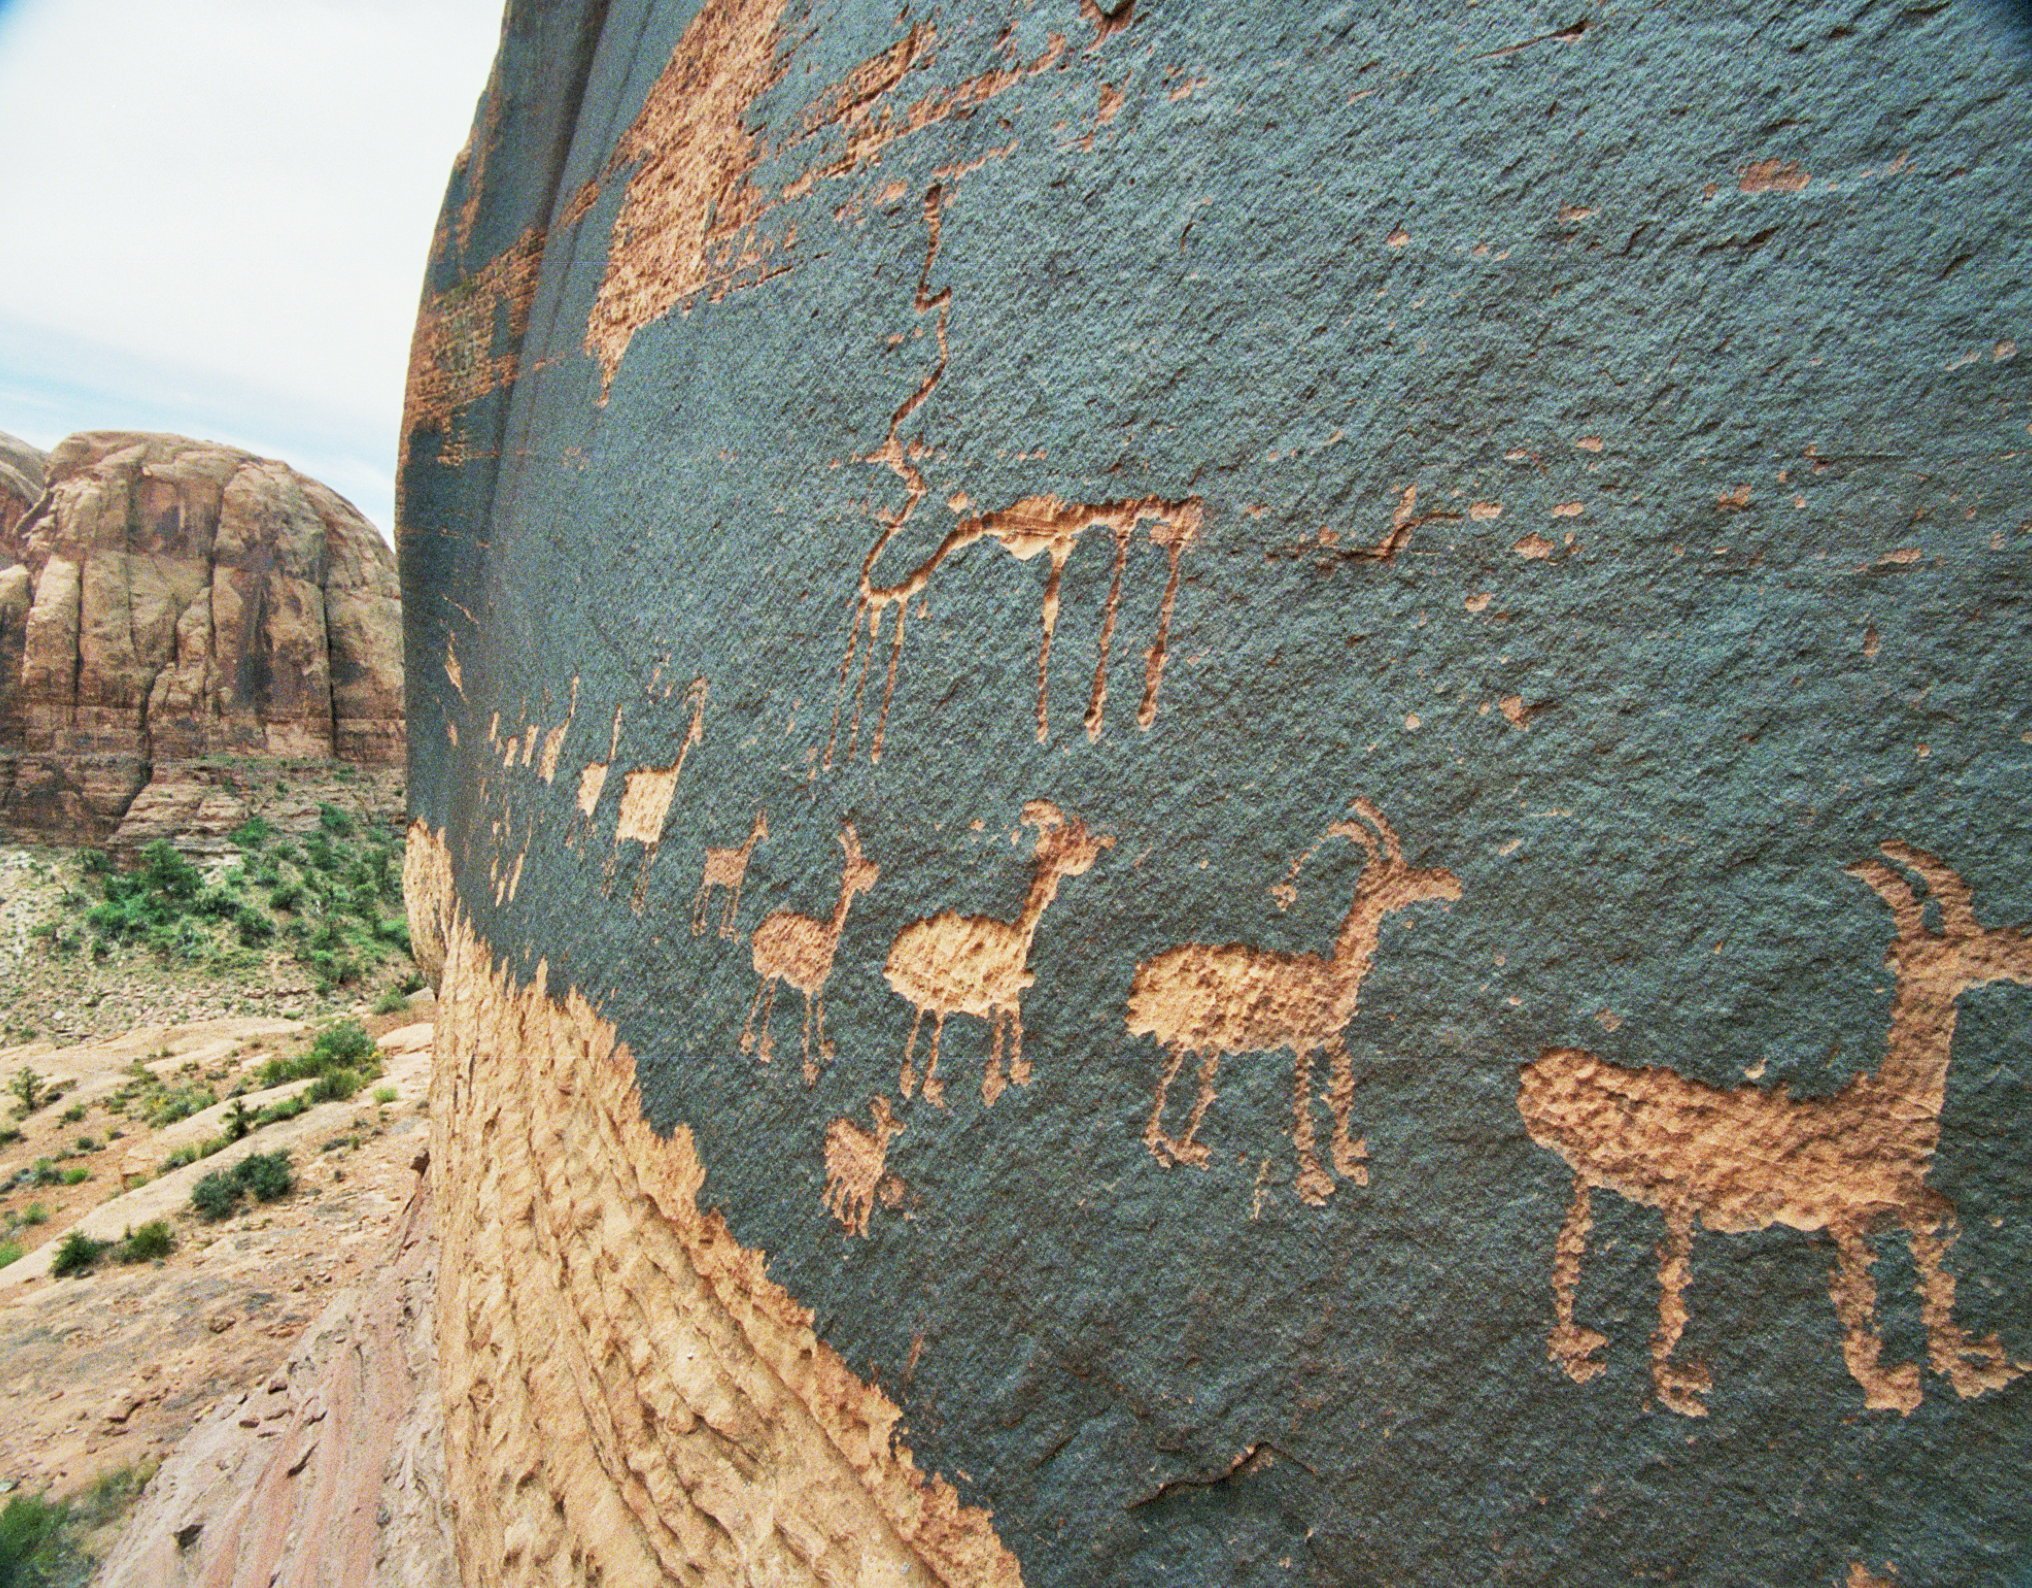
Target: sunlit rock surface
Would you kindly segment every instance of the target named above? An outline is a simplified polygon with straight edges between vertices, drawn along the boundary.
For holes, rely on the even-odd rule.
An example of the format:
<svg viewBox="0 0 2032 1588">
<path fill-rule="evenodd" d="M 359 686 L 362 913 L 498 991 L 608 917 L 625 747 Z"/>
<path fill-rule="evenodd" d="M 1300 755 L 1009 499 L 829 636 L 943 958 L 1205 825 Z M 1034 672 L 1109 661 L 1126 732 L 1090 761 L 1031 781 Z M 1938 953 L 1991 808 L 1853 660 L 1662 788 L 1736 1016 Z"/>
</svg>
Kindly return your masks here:
<svg viewBox="0 0 2032 1588">
<path fill-rule="evenodd" d="M 412 937 L 443 977 L 434 1117 L 447 1475 L 465 1580 L 1114 1584 L 2007 1583 L 2032 1572 L 2032 1191 L 2021 1148 L 2032 1119 L 2032 719 L 2029 715 L 2032 36 L 2013 7 L 1746 4 L 1722 12 L 1366 5 L 612 3 L 511 5 L 500 60 L 448 193 L 415 338 L 400 515 L 410 709 Z"/>
</svg>

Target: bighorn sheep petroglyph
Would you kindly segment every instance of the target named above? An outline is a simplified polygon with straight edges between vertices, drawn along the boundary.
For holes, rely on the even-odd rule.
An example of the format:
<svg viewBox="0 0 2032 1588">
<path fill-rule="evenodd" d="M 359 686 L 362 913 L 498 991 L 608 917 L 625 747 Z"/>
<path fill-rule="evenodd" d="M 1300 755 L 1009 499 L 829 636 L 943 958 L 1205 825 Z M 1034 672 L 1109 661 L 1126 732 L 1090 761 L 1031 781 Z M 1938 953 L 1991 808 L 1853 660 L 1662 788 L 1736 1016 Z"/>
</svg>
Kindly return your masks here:
<svg viewBox="0 0 2032 1588">
<path fill-rule="evenodd" d="M 771 912 L 757 927 L 752 938 L 752 961 L 759 983 L 740 1040 L 741 1052 L 753 1052 L 765 1063 L 772 1057 L 770 1025 L 777 982 L 786 981 L 804 995 L 803 1072 L 807 1085 L 815 1083 L 819 1069 L 812 1056 L 815 1032 L 820 1055 L 829 1060 L 834 1053 L 823 1027 L 823 990 L 831 973 L 838 944 L 853 898 L 873 887 L 880 876 L 877 865 L 863 856 L 853 824 L 843 823 L 840 839 L 845 855 L 836 905 L 830 917 L 821 919 L 786 910 Z"/>
<path fill-rule="evenodd" d="M 823 1204 L 850 1235 L 865 1236 L 874 1203 L 884 1177 L 888 1144 L 907 1127 L 896 1120 L 886 1096 L 876 1095 L 871 1104 L 872 1131 L 845 1116 L 830 1122 L 825 1139 L 826 1186 L 822 1195 Z"/>
<path fill-rule="evenodd" d="M 930 1054 L 922 1084 L 925 1101 L 941 1105 L 944 1088 L 936 1076 L 943 1023 L 952 1014 L 967 1014 L 990 1020 L 991 1054 L 983 1076 L 983 1101 L 991 1106 L 1004 1090 L 1003 1048 L 1008 1037 L 1010 1082 L 1027 1085 L 1032 1071 L 1023 1054 L 1019 995 L 1036 980 L 1028 967 L 1029 951 L 1042 914 L 1055 896 L 1062 878 L 1086 873 L 1113 839 L 1091 833 L 1079 819 L 1067 816 L 1049 801 L 1033 800 L 1022 808 L 1021 821 L 1037 830 L 1032 883 L 1020 912 L 1013 921 L 947 912 L 908 924 L 893 942 L 883 973 L 890 986 L 917 1009 L 901 1066 L 901 1092 L 907 1099 L 915 1090 L 914 1047 L 924 1014 L 934 1015 Z"/>
<path fill-rule="evenodd" d="M 1704 1415 L 1708 1373 L 1673 1359 L 1689 1314 L 1684 1298 L 1695 1226 L 1729 1233 L 1784 1227 L 1828 1233 L 1836 1248 L 1831 1293 L 1843 1331 L 1843 1357 L 1869 1408 L 1910 1412 L 1921 1402 L 1921 1370 L 1914 1362 L 1886 1369 L 1876 1325 L 1870 1234 L 1902 1230 L 1916 1266 L 1930 1364 L 1966 1398 L 2002 1387 L 2023 1371 L 1993 1338 L 1971 1339 L 1952 1320 L 1955 1282 L 1942 1263 L 1956 1235 L 1956 1209 L 1925 1182 L 1937 1145 L 1959 997 L 1969 989 L 2000 980 L 2032 985 L 2032 932 L 1978 925 L 1967 884 L 1934 855 L 1895 841 L 1880 852 L 1926 884 L 1941 924 L 1928 927 L 1924 903 L 1906 876 L 1873 858 L 1847 868 L 1890 907 L 1897 932 L 1885 957 L 1896 983 L 1884 1062 L 1826 1098 L 1795 1099 L 1779 1088 L 1716 1088 L 1660 1068 L 1628 1069 L 1578 1049 L 1551 1049 L 1522 1069 L 1519 1107 L 1532 1140 L 1564 1157 L 1574 1173 L 1574 1195 L 1555 1247 L 1553 1278 L 1556 1314 L 1548 1355 L 1577 1383 L 1600 1373 L 1606 1336 L 1575 1324 L 1575 1293 L 1591 1221 L 1590 1192 L 1598 1186 L 1663 1212 L 1667 1231 L 1658 1251 L 1659 1314 L 1651 1349 L 1653 1387 L 1660 1403 L 1679 1414 Z"/>
<path fill-rule="evenodd" d="M 768 837 L 767 812 L 758 808 L 748 838 L 739 845 L 728 847 L 707 846 L 705 850 L 701 882 L 693 903 L 691 930 L 694 936 L 703 935 L 708 924 L 710 895 L 714 887 L 726 890 L 718 931 L 721 938 L 736 938 L 736 920 L 747 868 L 755 847 Z"/>
<path fill-rule="evenodd" d="M 1295 1060 L 1293 1141 L 1299 1165 L 1296 1187 L 1304 1201 L 1320 1206 L 1336 1187 L 1315 1152 L 1311 1069 L 1315 1051 L 1326 1049 L 1333 1068 L 1326 1099 L 1332 1118 L 1331 1158 L 1336 1174 L 1366 1185 L 1365 1144 L 1348 1133 L 1355 1082 L 1345 1036 L 1375 954 L 1383 919 L 1421 901 L 1459 899 L 1461 886 L 1452 871 L 1407 865 L 1396 833 L 1369 801 L 1357 798 L 1353 808 L 1359 819 L 1334 822 L 1326 832 L 1360 846 L 1368 855 L 1330 956 L 1273 952 L 1245 945 L 1183 944 L 1138 965 L 1128 1000 L 1127 1023 L 1131 1035 L 1154 1035 L 1167 1055 L 1143 1140 L 1160 1163 L 1205 1166 L 1209 1150 L 1195 1136 L 1213 1097 L 1220 1057 L 1292 1051 Z M 1162 1129 L 1169 1089 L 1188 1055 L 1201 1056 L 1197 1096 L 1182 1136 L 1170 1137 Z"/>
</svg>

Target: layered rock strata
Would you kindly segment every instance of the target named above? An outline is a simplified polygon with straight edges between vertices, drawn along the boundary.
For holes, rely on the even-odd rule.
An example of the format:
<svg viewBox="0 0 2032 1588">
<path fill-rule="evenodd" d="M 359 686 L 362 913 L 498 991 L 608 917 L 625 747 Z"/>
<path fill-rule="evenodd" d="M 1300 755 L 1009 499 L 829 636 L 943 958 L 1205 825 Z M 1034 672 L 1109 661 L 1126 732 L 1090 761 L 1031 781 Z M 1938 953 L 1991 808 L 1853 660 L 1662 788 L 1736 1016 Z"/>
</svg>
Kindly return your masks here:
<svg viewBox="0 0 2032 1588">
<path fill-rule="evenodd" d="M 251 806 L 237 786 L 269 781 L 250 765 L 293 762 L 292 782 L 328 780 L 337 768 L 362 769 L 391 791 L 404 753 L 399 595 L 391 553 L 369 523 L 338 495 L 276 461 L 174 436 L 95 432 L 70 437 L 49 454 L 40 496 L 14 527 L 7 548 L 16 565 L 0 571 L 0 829 L 13 836 L 77 842 L 141 842 L 211 809 L 201 828 L 237 826 Z"/>
</svg>

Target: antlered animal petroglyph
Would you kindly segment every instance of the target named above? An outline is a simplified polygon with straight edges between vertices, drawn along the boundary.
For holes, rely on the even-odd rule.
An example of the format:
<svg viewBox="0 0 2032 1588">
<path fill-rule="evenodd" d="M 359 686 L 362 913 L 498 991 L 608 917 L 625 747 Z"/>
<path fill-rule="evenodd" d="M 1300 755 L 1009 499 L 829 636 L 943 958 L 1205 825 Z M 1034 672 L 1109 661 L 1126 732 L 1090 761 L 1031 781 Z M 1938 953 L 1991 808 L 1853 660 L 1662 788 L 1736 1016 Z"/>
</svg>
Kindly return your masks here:
<svg viewBox="0 0 2032 1588">
<path fill-rule="evenodd" d="M 823 1204 L 850 1235 L 865 1236 L 874 1203 L 885 1177 L 886 1156 L 889 1142 L 907 1127 L 895 1119 L 887 1097 L 878 1095 L 871 1102 L 872 1131 L 846 1116 L 830 1122 L 825 1139 L 826 1186 L 822 1195 Z"/>
<path fill-rule="evenodd" d="M 719 935 L 730 940 L 736 937 L 736 919 L 747 868 L 754 849 L 769 836 L 766 812 L 758 808 L 748 838 L 739 845 L 728 847 L 709 846 L 705 849 L 701 883 L 694 900 L 691 927 L 693 936 L 704 935 L 708 922 L 710 893 L 716 886 L 726 891 L 719 927 Z"/>
<path fill-rule="evenodd" d="M 1326 1099 L 1332 1118 L 1331 1158 L 1335 1172 L 1362 1185 L 1367 1181 L 1365 1144 L 1350 1136 L 1349 1117 L 1355 1086 L 1345 1035 L 1376 952 L 1382 922 L 1388 915 L 1424 901 L 1459 899 L 1460 883 L 1448 869 L 1414 867 L 1405 862 L 1397 835 L 1372 803 L 1358 798 L 1352 807 L 1360 819 L 1335 822 L 1325 834 L 1358 844 L 1368 855 L 1331 955 L 1278 953 L 1249 946 L 1187 943 L 1139 964 L 1128 1000 L 1127 1023 L 1131 1035 L 1154 1035 L 1167 1055 L 1143 1140 L 1160 1163 L 1204 1167 L 1209 1153 L 1196 1134 L 1214 1095 L 1220 1057 L 1292 1051 L 1295 1060 L 1293 1141 L 1299 1165 L 1296 1188 L 1306 1202 L 1320 1206 L 1336 1187 L 1316 1155 L 1311 1070 L 1314 1054 L 1324 1048 L 1333 1066 Z M 1198 1092 L 1183 1135 L 1173 1138 L 1162 1129 L 1169 1089 L 1187 1056 L 1201 1057 Z"/>
<path fill-rule="evenodd" d="M 1055 897 L 1061 878 L 1086 873 L 1113 839 L 1091 833 L 1079 819 L 1067 816 L 1048 801 L 1034 800 L 1023 806 L 1021 821 L 1037 830 L 1033 881 L 1019 915 L 1012 921 L 947 912 L 911 923 L 895 939 L 883 971 L 890 986 L 916 1009 L 901 1069 L 901 1092 L 906 1099 L 915 1091 L 914 1046 L 925 1013 L 934 1016 L 930 1053 L 922 1084 L 925 1101 L 942 1104 L 943 1088 L 936 1075 L 943 1024 L 951 1014 L 966 1014 L 990 1020 L 991 1054 L 983 1078 L 983 1101 L 991 1106 L 1004 1089 L 1003 1052 L 1007 1037 L 1010 1083 L 1028 1084 L 1031 1068 L 1022 1055 L 1021 992 L 1035 983 L 1027 959 L 1042 913 Z"/>
<path fill-rule="evenodd" d="M 813 1058 L 814 1032 L 820 1055 L 829 1060 L 834 1051 L 824 1032 L 822 994 L 831 972 L 841 934 L 854 897 L 871 889 L 879 878 L 879 867 L 864 856 L 852 823 L 843 823 L 840 839 L 845 855 L 836 905 L 829 918 L 817 918 L 782 909 L 766 916 L 753 933 L 751 949 L 758 985 L 740 1040 L 741 1052 L 753 1052 L 764 1063 L 772 1057 L 770 1022 L 777 983 L 786 981 L 804 995 L 803 1064 L 806 1085 L 815 1083 L 819 1069 Z"/>
<path fill-rule="evenodd" d="M 1577 1383 L 1597 1375 L 1606 1337 L 1575 1322 L 1575 1292 L 1591 1222 L 1590 1193 L 1599 1186 L 1664 1213 L 1667 1231 L 1659 1249 L 1659 1318 L 1651 1349 L 1653 1386 L 1660 1404 L 1685 1415 L 1704 1415 L 1705 1369 L 1673 1359 L 1686 1322 L 1690 1248 L 1697 1224 L 1728 1233 L 1785 1227 L 1829 1233 L 1837 1251 L 1830 1292 L 1842 1326 L 1844 1360 L 1870 1408 L 1911 1412 L 1923 1398 L 1919 1365 L 1882 1366 L 1868 1236 L 1886 1230 L 1904 1231 L 1916 1269 L 1931 1366 L 1967 1398 L 2002 1387 L 2023 1372 L 1994 1338 L 1971 1339 L 1952 1321 L 1955 1281 L 1942 1265 L 1958 1229 L 1954 1206 L 1925 1182 L 1937 1144 L 1959 997 L 1995 980 L 2032 984 L 2032 932 L 1978 925 L 1967 884 L 1934 855 L 1895 841 L 1880 851 L 1926 885 L 1941 925 L 1928 927 L 1925 904 L 1906 875 L 1873 858 L 1847 868 L 1888 904 L 1897 931 L 1885 958 L 1896 982 L 1884 1061 L 1828 1098 L 1794 1099 L 1781 1087 L 1720 1089 L 1661 1068 L 1625 1069 L 1579 1049 L 1550 1049 L 1522 1070 L 1519 1107 L 1532 1140 L 1558 1153 L 1574 1171 L 1574 1196 L 1556 1245 L 1553 1272 L 1556 1318 L 1548 1353 Z"/>
<path fill-rule="evenodd" d="M 887 525 L 863 564 L 849 647 L 841 667 L 834 733 L 857 655 L 862 663 L 849 722 L 847 753 L 855 751 L 869 660 L 880 642 L 885 612 L 894 609 L 884 694 L 870 741 L 870 759 L 879 761 L 910 602 L 922 594 L 944 561 L 970 545 L 991 540 L 1020 562 L 1046 555 L 1050 564 L 1041 602 L 1042 634 L 1037 663 L 1036 738 L 1042 743 L 1049 738 L 1049 659 L 1059 612 L 1062 574 L 1080 536 L 1094 528 L 1111 535 L 1115 552 L 1085 724 L 1090 739 L 1103 732 L 1110 653 L 1129 553 L 1137 529 L 1147 523 L 1150 542 L 1167 553 L 1168 570 L 1155 636 L 1146 655 L 1144 691 L 1138 713 L 1139 726 L 1147 729 L 1154 720 L 1184 553 L 1200 533 L 1204 509 L 1199 497 L 1175 500 L 1152 497 L 1105 503 L 1067 502 L 1052 494 L 1025 498 L 1004 509 L 962 517 L 925 560 L 895 583 L 877 583 L 874 568 L 901 525 Z M 828 743 L 828 765 L 836 744 Z"/>
</svg>

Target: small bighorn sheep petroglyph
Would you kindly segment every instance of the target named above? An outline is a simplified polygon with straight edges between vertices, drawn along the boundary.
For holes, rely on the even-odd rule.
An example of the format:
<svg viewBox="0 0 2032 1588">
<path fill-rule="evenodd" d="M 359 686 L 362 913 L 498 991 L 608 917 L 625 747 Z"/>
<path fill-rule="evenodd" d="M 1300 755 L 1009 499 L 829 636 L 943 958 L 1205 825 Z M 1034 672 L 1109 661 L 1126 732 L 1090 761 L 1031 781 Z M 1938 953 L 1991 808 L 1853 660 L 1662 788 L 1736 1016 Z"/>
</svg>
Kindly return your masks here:
<svg viewBox="0 0 2032 1588">
<path fill-rule="evenodd" d="M 740 1040 L 741 1052 L 753 1052 L 765 1063 L 772 1057 L 770 1022 L 777 983 L 785 980 L 804 995 L 803 1072 L 807 1086 L 815 1082 L 819 1071 L 812 1054 L 815 1031 L 820 1055 L 829 1060 L 835 1051 L 824 1033 L 822 996 L 854 896 L 873 888 L 880 874 L 877 865 L 863 856 L 854 827 L 850 822 L 843 823 L 840 838 L 845 854 L 837 902 L 830 918 L 821 919 L 782 909 L 771 913 L 758 925 L 752 937 L 752 961 L 759 983 Z"/>
<path fill-rule="evenodd" d="M 1022 808 L 1021 821 L 1037 830 L 1033 880 L 1021 911 L 1013 921 L 947 912 L 906 925 L 893 942 L 883 973 L 890 986 L 917 1009 L 901 1066 L 900 1087 L 907 1099 L 917 1086 L 912 1054 L 924 1014 L 934 1016 L 930 1055 L 922 1083 L 925 1101 L 942 1105 L 943 1086 L 936 1076 L 942 1027 L 950 1014 L 966 1014 L 990 1020 L 991 1054 L 983 1076 L 983 1102 L 991 1106 L 1004 1090 L 1003 1049 L 1008 1036 L 1010 1083 L 1027 1085 L 1032 1071 L 1023 1054 L 1019 995 L 1035 982 L 1027 959 L 1042 913 L 1055 897 L 1061 878 L 1086 873 L 1113 839 L 1091 833 L 1079 819 L 1067 816 L 1049 801 L 1033 800 Z"/>
<path fill-rule="evenodd" d="M 1139 964 L 1128 999 L 1127 1026 L 1131 1035 L 1154 1035 L 1167 1055 L 1143 1141 L 1161 1164 L 1205 1167 L 1209 1150 L 1194 1138 L 1214 1095 L 1220 1057 L 1292 1051 L 1295 1060 L 1293 1140 L 1299 1166 L 1295 1187 L 1308 1204 L 1322 1205 L 1336 1187 L 1315 1152 L 1311 1072 L 1314 1052 L 1325 1049 L 1333 1067 L 1326 1099 L 1332 1117 L 1331 1160 L 1338 1175 L 1366 1185 L 1365 1143 L 1350 1137 L 1349 1117 L 1355 1086 L 1345 1035 L 1374 959 L 1382 922 L 1388 915 L 1424 901 L 1459 899 L 1461 886 L 1452 871 L 1407 865 L 1397 835 L 1372 803 L 1358 798 L 1352 807 L 1360 820 L 1334 822 L 1324 836 L 1344 838 L 1368 855 L 1331 955 L 1278 953 L 1244 945 L 1184 944 Z M 1182 1136 L 1170 1137 L 1162 1129 L 1169 1089 L 1187 1056 L 1200 1055 L 1199 1090 Z"/>
<path fill-rule="evenodd" d="M 1958 1232 L 1954 1205 L 1924 1183 L 1937 1147 L 1959 997 L 1969 989 L 2000 980 L 2032 985 L 2032 932 L 1978 925 L 1967 884 L 1934 855 L 1895 841 L 1880 852 L 1926 884 L 1941 924 L 1928 927 L 1925 905 L 1906 876 L 1874 858 L 1847 867 L 1890 907 L 1897 931 L 1885 957 L 1896 983 L 1884 1062 L 1824 1099 L 1793 1099 L 1784 1088 L 1715 1088 L 1662 1068 L 1626 1069 L 1578 1049 L 1550 1049 L 1522 1069 L 1519 1107 L 1532 1140 L 1564 1157 L 1574 1173 L 1574 1195 L 1555 1247 L 1552 1275 L 1556 1313 L 1548 1354 L 1577 1383 L 1597 1375 L 1606 1336 L 1575 1324 L 1575 1294 L 1591 1221 L 1590 1192 L 1598 1186 L 1663 1212 L 1667 1231 L 1658 1251 L 1659 1314 L 1651 1349 L 1653 1387 L 1661 1405 L 1688 1416 L 1704 1415 L 1705 1369 L 1673 1360 L 1686 1322 L 1690 1248 L 1697 1224 L 1729 1233 L 1785 1227 L 1831 1235 L 1837 1256 L 1830 1291 L 1843 1331 L 1843 1359 L 1870 1409 L 1913 1410 L 1923 1398 L 1919 1365 L 1881 1366 L 1869 1235 L 1894 1230 L 1905 1233 L 1916 1269 L 1931 1366 L 1965 1398 L 2003 1387 L 2024 1371 L 1993 1338 L 1971 1339 L 1952 1320 L 1955 1282 L 1942 1263 Z"/>
<path fill-rule="evenodd" d="M 872 1132 L 848 1117 L 836 1118 L 829 1124 L 825 1139 L 826 1186 L 822 1195 L 823 1204 L 850 1235 L 865 1237 L 873 1205 L 884 1178 L 888 1143 L 907 1128 L 895 1119 L 887 1096 L 877 1095 L 871 1103 Z"/>
<path fill-rule="evenodd" d="M 726 890 L 718 933 L 727 940 L 736 938 L 736 920 L 747 868 L 754 849 L 768 837 L 767 812 L 758 808 L 748 838 L 740 845 L 728 847 L 708 846 L 704 851 L 702 879 L 693 903 L 691 930 L 694 936 L 704 935 L 708 922 L 710 893 L 715 886 Z"/>
<path fill-rule="evenodd" d="M 1184 553 L 1199 535 L 1204 510 L 1200 499 L 1169 500 L 1153 497 L 1106 503 L 1069 503 L 1052 494 L 1022 499 L 1003 509 L 963 517 L 924 561 L 894 584 L 875 583 L 874 567 L 902 524 L 886 525 L 862 566 L 848 649 L 840 670 L 832 731 L 824 761 L 832 765 L 840 718 L 858 653 L 861 665 L 848 726 L 847 755 L 851 757 L 856 746 L 869 663 L 880 641 L 884 612 L 895 609 L 883 696 L 870 741 L 870 760 L 879 761 L 894 689 L 909 602 L 918 597 L 947 558 L 977 542 L 992 541 L 1021 562 L 1048 555 L 1050 568 L 1042 598 L 1042 635 L 1037 668 L 1036 738 L 1048 740 L 1048 668 L 1060 603 L 1061 576 L 1080 536 L 1090 529 L 1103 529 L 1114 539 L 1115 553 L 1085 724 L 1090 739 L 1103 732 L 1109 658 L 1131 543 L 1138 527 L 1147 522 L 1150 541 L 1167 552 L 1168 572 L 1155 635 L 1146 657 L 1144 692 L 1138 714 L 1139 725 L 1147 729 L 1154 720 Z"/>
</svg>

